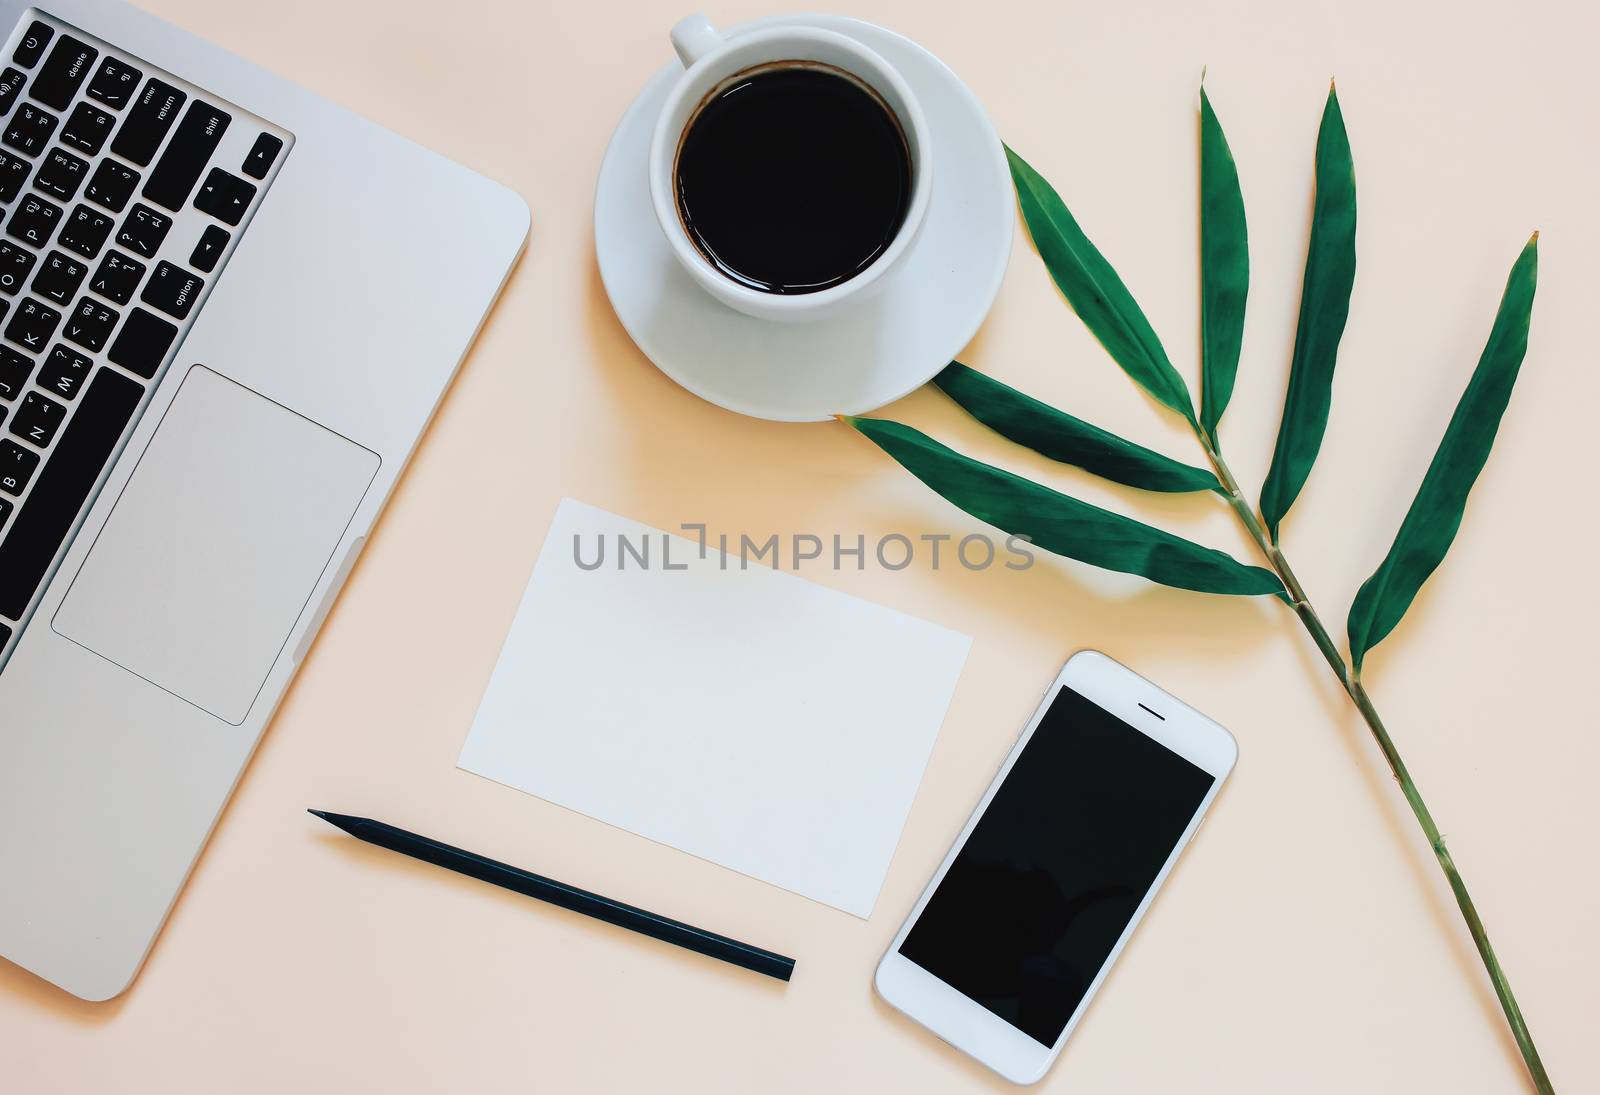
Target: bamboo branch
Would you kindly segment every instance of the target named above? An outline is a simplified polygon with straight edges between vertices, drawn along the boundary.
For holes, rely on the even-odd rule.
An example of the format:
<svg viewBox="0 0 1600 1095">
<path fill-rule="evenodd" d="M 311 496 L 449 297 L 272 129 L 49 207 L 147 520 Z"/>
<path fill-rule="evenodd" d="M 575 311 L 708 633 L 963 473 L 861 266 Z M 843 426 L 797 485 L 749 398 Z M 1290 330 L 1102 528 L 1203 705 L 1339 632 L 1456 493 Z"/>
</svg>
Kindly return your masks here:
<svg viewBox="0 0 1600 1095">
<path fill-rule="evenodd" d="M 1198 427 L 1195 433 L 1226 491 L 1226 499 L 1289 594 L 1295 612 L 1363 718 L 1419 824 L 1451 888 L 1537 1092 L 1541 1095 L 1554 1095 L 1554 1090 L 1505 974 L 1492 947 L 1484 925 L 1462 877 L 1429 810 L 1358 675 L 1350 672 L 1338 647 L 1323 624 L 1278 545 L 1272 542 L 1259 518 L 1244 497 L 1221 454 Z"/>
</svg>

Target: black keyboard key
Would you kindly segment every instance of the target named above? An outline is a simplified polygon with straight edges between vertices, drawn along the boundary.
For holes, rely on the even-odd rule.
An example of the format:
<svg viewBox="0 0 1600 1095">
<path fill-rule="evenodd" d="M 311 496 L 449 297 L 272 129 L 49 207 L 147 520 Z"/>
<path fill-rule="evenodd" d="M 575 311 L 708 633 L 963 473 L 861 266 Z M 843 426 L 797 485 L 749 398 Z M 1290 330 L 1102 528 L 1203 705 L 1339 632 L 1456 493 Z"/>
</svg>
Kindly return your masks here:
<svg viewBox="0 0 1600 1095">
<path fill-rule="evenodd" d="M 62 227 L 58 240 L 60 246 L 92 259 L 98 255 L 115 224 L 111 217 L 80 202 L 75 208 Z"/>
<path fill-rule="evenodd" d="M 9 432 L 41 447 L 47 447 L 54 438 L 66 415 L 64 406 L 37 392 L 29 391 L 12 419 Z"/>
<path fill-rule="evenodd" d="M 144 86 L 111 145 L 111 151 L 140 166 L 148 165 L 187 98 L 184 92 L 152 77 Z"/>
<path fill-rule="evenodd" d="M 58 110 L 65 109 L 92 68 L 98 55 L 98 50 L 64 33 L 56 43 L 38 74 L 31 94 L 35 99 Z"/>
<path fill-rule="evenodd" d="M 42 352 L 53 336 L 61 318 L 58 311 L 30 298 L 25 298 L 5 328 L 5 337 L 35 353 Z"/>
<path fill-rule="evenodd" d="M 113 343 L 108 355 L 111 361 L 126 368 L 145 379 L 151 378 L 160 367 L 177 333 L 176 326 L 140 308 L 134 307 Z"/>
<path fill-rule="evenodd" d="M 65 200 L 70 200 L 76 193 L 87 173 L 88 162 L 61 149 L 57 148 L 50 151 L 41 163 L 34 180 L 35 188 Z"/>
<path fill-rule="evenodd" d="M 74 399 L 93 367 L 93 360 L 62 345 L 56 345 L 42 367 L 38 381 L 39 386 L 59 397 L 69 401 Z"/>
<path fill-rule="evenodd" d="M 0 75 L 0 116 L 9 110 L 13 102 L 19 95 L 26 81 L 25 74 L 14 68 L 7 67 Z"/>
<path fill-rule="evenodd" d="M 213 270 L 222 252 L 228 244 L 230 237 L 228 232 L 216 225 L 207 225 L 189 258 L 189 264 L 204 273 L 208 273 Z"/>
<path fill-rule="evenodd" d="M 84 101 L 76 106 L 64 125 L 61 134 L 61 141 L 92 156 L 97 154 L 114 127 L 116 118 Z"/>
<path fill-rule="evenodd" d="M 26 384 L 34 363 L 32 359 L 9 347 L 0 346 L 0 400 L 10 401 L 16 399 Z"/>
<path fill-rule="evenodd" d="M 262 133 L 257 138 L 242 167 L 242 173 L 259 180 L 264 178 L 283 146 L 281 139 L 269 133 Z"/>
<path fill-rule="evenodd" d="M 42 248 L 49 241 L 62 217 L 62 209 L 52 203 L 34 195 L 28 195 L 13 212 L 6 226 L 7 235 Z"/>
<path fill-rule="evenodd" d="M 46 256 L 32 285 L 33 291 L 63 305 L 69 303 L 76 293 L 87 271 L 85 264 L 61 252 L 53 250 Z"/>
<path fill-rule="evenodd" d="M 139 404 L 144 391 L 140 384 L 109 369 L 98 370 L 83 395 L 83 401 L 68 425 L 28 499 L 15 516 L 9 535 L 0 541 L 0 615 L 19 620 L 44 577 Z"/>
<path fill-rule="evenodd" d="M 187 317 L 204 285 L 203 279 L 169 262 L 163 261 L 157 264 L 141 295 L 141 300 L 180 320 Z"/>
<path fill-rule="evenodd" d="M 195 198 L 194 204 L 196 208 L 213 216 L 231 226 L 238 225 L 256 192 L 255 186 L 220 169 L 212 169 Z"/>
<path fill-rule="evenodd" d="M 231 115 L 205 102 L 196 100 L 189 107 L 151 173 L 142 193 L 146 199 L 174 211 L 181 210 L 230 123 Z"/>
<path fill-rule="evenodd" d="M 40 21 L 33 21 L 13 55 L 13 61 L 25 68 L 30 68 L 37 63 L 54 34 L 53 28 Z"/>
<path fill-rule="evenodd" d="M 28 177 L 31 167 L 30 163 L 17 156 L 0 153 L 0 202 L 9 203 L 17 197 Z"/>
<path fill-rule="evenodd" d="M 118 111 L 126 106 L 142 78 L 142 72 L 123 61 L 112 58 L 107 58 L 90 82 L 86 95 L 102 102 Z"/>
<path fill-rule="evenodd" d="M 84 298 L 68 316 L 63 333 L 68 340 L 93 352 L 99 351 L 105 344 L 119 317 L 116 311 L 90 298 Z"/>
<path fill-rule="evenodd" d="M 101 261 L 90 284 L 92 290 L 120 304 L 128 303 L 147 268 L 141 263 L 114 250 L 107 253 Z"/>
<path fill-rule="evenodd" d="M 0 531 L 2 533 L 13 508 L 13 503 L 0 496 Z M 12 632 L 6 625 L 0 623 L 0 650 L 4 649 L 6 642 L 10 639 Z"/>
<path fill-rule="evenodd" d="M 26 249 L 0 240 L 0 292 L 9 296 L 15 294 L 25 282 L 36 260 L 34 253 Z"/>
<path fill-rule="evenodd" d="M 136 202 L 124 222 L 116 240 L 119 245 L 134 251 L 147 259 L 155 254 L 171 226 L 171 217 Z"/>
<path fill-rule="evenodd" d="M 21 494 L 26 487 L 39 463 L 39 454 L 14 441 L 0 439 L 0 491 L 15 497 Z M 15 618 L 18 613 L 7 613 Z"/>
<path fill-rule="evenodd" d="M 47 146 L 59 122 L 57 117 L 29 103 L 24 103 L 12 118 L 2 138 L 5 144 L 29 156 L 35 156 Z"/>
<path fill-rule="evenodd" d="M 121 212 L 133 194 L 141 177 L 138 172 L 108 157 L 100 162 L 93 173 L 84 194 L 85 198 L 113 212 Z"/>
</svg>

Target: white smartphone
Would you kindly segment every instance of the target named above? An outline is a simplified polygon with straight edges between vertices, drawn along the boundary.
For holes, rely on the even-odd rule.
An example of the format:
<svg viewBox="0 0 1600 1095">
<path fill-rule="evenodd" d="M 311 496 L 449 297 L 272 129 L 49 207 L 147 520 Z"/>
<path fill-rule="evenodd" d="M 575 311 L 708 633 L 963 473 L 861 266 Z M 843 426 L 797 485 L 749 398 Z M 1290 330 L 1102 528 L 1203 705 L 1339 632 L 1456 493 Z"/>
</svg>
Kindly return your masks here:
<svg viewBox="0 0 1600 1095">
<path fill-rule="evenodd" d="M 1227 730 L 1101 653 L 1086 650 L 1068 660 L 883 958 L 874 977 L 877 991 L 889 1004 L 1011 1081 L 1028 1085 L 1044 1077 L 1235 764 L 1238 746 Z"/>
</svg>

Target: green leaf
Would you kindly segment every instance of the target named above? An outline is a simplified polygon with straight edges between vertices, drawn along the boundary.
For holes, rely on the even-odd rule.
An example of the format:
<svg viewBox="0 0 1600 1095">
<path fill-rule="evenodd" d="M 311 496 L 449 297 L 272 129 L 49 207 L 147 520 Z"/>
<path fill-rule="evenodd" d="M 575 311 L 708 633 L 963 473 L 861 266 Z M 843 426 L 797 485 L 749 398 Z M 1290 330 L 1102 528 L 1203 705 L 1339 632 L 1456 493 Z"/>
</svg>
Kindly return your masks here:
<svg viewBox="0 0 1600 1095">
<path fill-rule="evenodd" d="M 1327 424 L 1337 349 L 1346 323 L 1355 270 L 1356 195 L 1352 156 L 1335 90 L 1330 87 L 1316 148 L 1316 194 L 1289 385 L 1273 458 L 1262 490 L 1261 509 L 1273 542 L 1277 542 L 1279 525 L 1305 483 L 1317 455 Z"/>
<path fill-rule="evenodd" d="M 1196 421 L 1189 391 L 1167 356 L 1149 322 L 1110 264 L 1086 237 L 1052 186 L 1008 146 L 1006 151 L 1024 220 L 1034 243 L 1053 280 L 1084 323 L 1129 376 L 1159 402 L 1183 415 L 1191 423 Z"/>
<path fill-rule="evenodd" d="M 1220 448 L 1216 429 L 1233 393 L 1241 347 L 1249 278 L 1248 240 L 1243 200 L 1234 159 L 1221 126 L 1203 86 L 1200 92 L 1201 268 L 1202 378 L 1200 424 L 1214 447 Z"/>
<path fill-rule="evenodd" d="M 1348 622 L 1353 668 L 1359 673 L 1365 654 L 1387 636 L 1404 615 L 1422 585 L 1442 561 L 1459 528 L 1468 495 L 1488 457 L 1525 355 L 1537 278 L 1537 233 L 1533 234 L 1512 269 L 1486 346 L 1386 559 L 1356 594 Z"/>
<path fill-rule="evenodd" d="M 1244 595 L 1283 594 L 1281 583 L 1270 571 L 1240 563 L 1228 555 L 1066 496 L 1013 474 L 956 453 L 914 429 L 890 420 L 843 418 L 923 482 L 965 512 L 1008 533 L 1027 537 L 1031 543 L 1053 553 L 1111 570 L 1140 575 L 1165 585 L 1203 592 Z"/>
<path fill-rule="evenodd" d="M 932 381 L 969 414 L 1004 437 L 1049 458 L 1078 467 L 1120 484 L 1152 491 L 1175 493 L 1223 489 L 1213 472 L 1173 460 L 1056 409 L 958 362 L 952 362 Z"/>
</svg>

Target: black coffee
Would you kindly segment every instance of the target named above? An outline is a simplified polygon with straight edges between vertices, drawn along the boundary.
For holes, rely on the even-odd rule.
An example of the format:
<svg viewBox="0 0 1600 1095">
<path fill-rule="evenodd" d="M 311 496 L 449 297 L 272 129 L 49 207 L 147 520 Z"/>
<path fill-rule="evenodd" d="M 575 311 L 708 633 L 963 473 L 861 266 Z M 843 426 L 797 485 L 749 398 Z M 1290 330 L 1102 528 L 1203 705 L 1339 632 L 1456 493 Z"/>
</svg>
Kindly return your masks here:
<svg viewBox="0 0 1600 1095">
<path fill-rule="evenodd" d="M 679 215 L 695 246 L 732 281 L 776 294 L 810 294 L 847 281 L 871 264 L 891 244 L 904 219 L 911 194 L 911 166 L 905 140 L 895 117 L 878 97 L 834 68 L 808 63 L 781 63 L 742 74 L 708 101 L 691 122 L 677 156 L 676 181 Z"/>
</svg>

